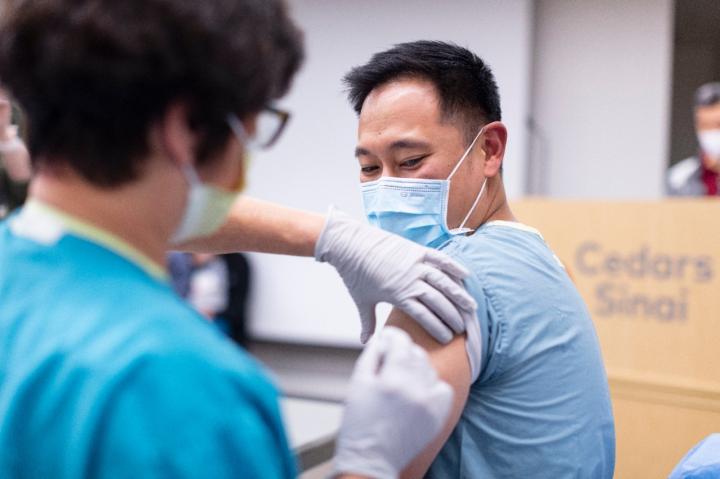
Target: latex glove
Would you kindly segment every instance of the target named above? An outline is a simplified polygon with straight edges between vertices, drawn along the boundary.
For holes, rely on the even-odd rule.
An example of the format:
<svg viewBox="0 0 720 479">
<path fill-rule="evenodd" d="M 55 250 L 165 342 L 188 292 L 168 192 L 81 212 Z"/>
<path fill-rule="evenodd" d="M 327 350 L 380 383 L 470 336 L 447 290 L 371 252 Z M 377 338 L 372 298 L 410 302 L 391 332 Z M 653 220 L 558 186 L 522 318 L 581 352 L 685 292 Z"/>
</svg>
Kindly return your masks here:
<svg viewBox="0 0 720 479">
<path fill-rule="evenodd" d="M 405 332 L 397 328 L 387 327 L 370 342 L 356 363 L 350 384 L 348 397 L 338 438 L 334 463 L 334 474 L 353 474 L 380 479 L 393 478 L 439 434 L 447 419 L 454 393 L 448 384 L 439 379 L 425 351 L 415 344 Z"/>
<path fill-rule="evenodd" d="M 380 302 L 390 303 L 399 308 L 415 320 L 434 338 L 444 344 L 450 341 L 455 333 L 459 334 L 465 331 L 467 320 L 477 321 L 475 317 L 476 303 L 467 292 L 461 282 L 470 272 L 442 252 L 424 247 L 398 236 L 350 218 L 341 212 L 331 209 L 315 248 L 315 257 L 318 261 L 327 262 L 334 266 L 341 276 L 358 308 L 362 325 L 361 342 L 365 343 L 374 332 L 376 325 L 375 305 Z"/>
</svg>

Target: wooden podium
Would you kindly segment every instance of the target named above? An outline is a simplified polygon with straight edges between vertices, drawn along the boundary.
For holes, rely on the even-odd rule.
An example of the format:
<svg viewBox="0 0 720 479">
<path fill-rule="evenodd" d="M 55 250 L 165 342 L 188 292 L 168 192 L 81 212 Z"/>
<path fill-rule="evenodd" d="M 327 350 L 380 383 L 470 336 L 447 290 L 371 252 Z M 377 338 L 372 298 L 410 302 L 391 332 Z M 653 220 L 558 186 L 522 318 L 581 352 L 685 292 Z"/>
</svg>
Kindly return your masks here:
<svg viewBox="0 0 720 479">
<path fill-rule="evenodd" d="M 693 445 L 712 432 L 720 432 L 720 201 L 694 199 L 651 202 L 565 201 L 538 199 L 526 199 L 511 204 L 519 221 L 539 229 L 550 246 L 566 266 L 588 306 L 598 333 L 609 378 L 616 424 L 617 444 L 616 479 L 666 478 L 674 466 Z"/>
</svg>

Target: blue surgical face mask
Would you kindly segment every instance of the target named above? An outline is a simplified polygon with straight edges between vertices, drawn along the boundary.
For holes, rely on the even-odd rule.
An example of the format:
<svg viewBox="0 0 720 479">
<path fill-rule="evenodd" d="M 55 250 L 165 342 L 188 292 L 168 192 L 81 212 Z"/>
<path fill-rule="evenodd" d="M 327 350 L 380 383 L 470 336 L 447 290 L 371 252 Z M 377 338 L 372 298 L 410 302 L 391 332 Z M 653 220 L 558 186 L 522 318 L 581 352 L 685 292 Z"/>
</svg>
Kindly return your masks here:
<svg viewBox="0 0 720 479">
<path fill-rule="evenodd" d="M 466 158 L 483 132 L 484 126 L 478 133 L 446 180 L 428 179 L 382 177 L 375 181 L 363 183 L 361 188 L 366 216 L 371 224 L 389 232 L 397 234 L 419 244 L 433 248 L 438 247 L 456 235 L 464 234 L 474 230 L 464 227 L 477 206 L 486 186 L 487 177 L 483 182 L 479 192 L 471 208 L 458 228 L 450 229 L 447 224 L 447 213 L 450 185 L 450 181 Z"/>
</svg>

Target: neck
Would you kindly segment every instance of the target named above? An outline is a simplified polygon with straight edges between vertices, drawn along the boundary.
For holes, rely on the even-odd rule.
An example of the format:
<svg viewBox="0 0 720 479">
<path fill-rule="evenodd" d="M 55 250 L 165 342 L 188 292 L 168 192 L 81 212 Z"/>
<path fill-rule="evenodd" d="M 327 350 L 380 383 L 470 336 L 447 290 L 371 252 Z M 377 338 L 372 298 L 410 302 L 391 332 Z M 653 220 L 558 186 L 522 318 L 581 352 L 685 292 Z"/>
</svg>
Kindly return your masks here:
<svg viewBox="0 0 720 479">
<path fill-rule="evenodd" d="M 165 264 L 165 255 L 168 245 L 168 238 L 172 229 L 167 224 L 167 216 L 163 216 L 161 208 L 162 201 L 158 201 L 157 195 L 151 195 L 147 186 L 140 181 L 114 188 L 100 188 L 89 183 L 77 174 L 67 169 L 60 171 L 39 171 L 30 186 L 30 196 L 118 237 L 159 265 Z"/>
<path fill-rule="evenodd" d="M 486 189 L 486 201 L 481 202 L 469 222 L 476 229 L 487 222 L 499 220 L 510 221 L 517 221 L 509 206 L 501 177 L 498 175 L 492 178 L 488 178 Z"/>
</svg>

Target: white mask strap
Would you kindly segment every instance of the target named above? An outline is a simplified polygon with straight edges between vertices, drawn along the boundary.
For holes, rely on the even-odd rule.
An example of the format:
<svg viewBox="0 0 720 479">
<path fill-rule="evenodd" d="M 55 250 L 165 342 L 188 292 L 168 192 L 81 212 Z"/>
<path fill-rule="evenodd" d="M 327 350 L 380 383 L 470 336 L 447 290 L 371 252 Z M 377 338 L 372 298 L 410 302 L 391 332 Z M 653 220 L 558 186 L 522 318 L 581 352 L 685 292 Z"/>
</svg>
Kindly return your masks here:
<svg viewBox="0 0 720 479">
<path fill-rule="evenodd" d="M 457 163 L 451 172 L 447 179 L 451 180 L 461 165 L 469 154 L 473 148 L 478 139 L 484 131 L 485 127 L 484 125 L 478 133 L 464 153 L 460 160 Z"/>
<path fill-rule="evenodd" d="M 486 187 L 487 177 L 486 177 L 483 182 L 482 186 L 471 208 L 463 220 L 458 229 L 462 230 L 477 206 L 482 195 Z"/>
<path fill-rule="evenodd" d="M 231 129 L 231 130 L 238 140 L 243 146 L 246 150 L 254 150 L 256 149 L 254 141 L 245 128 L 242 123 L 236 115 L 231 113 L 227 115 L 226 120 Z"/>
<path fill-rule="evenodd" d="M 202 182 L 194 169 L 191 165 L 187 164 L 183 164 L 180 168 L 183 175 L 187 181 L 189 185 L 194 185 Z"/>
</svg>

